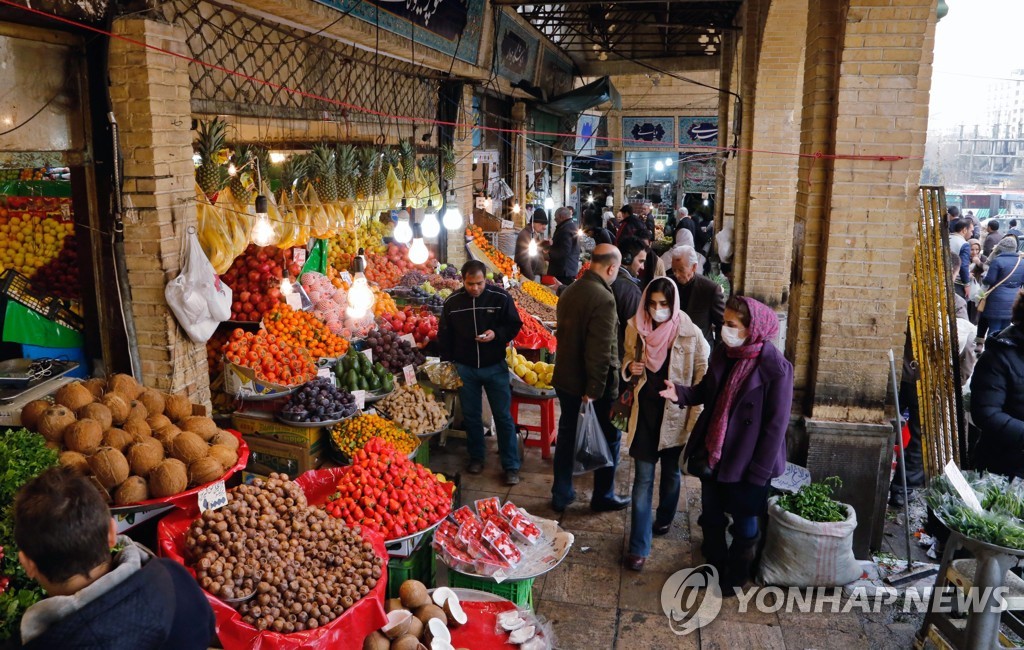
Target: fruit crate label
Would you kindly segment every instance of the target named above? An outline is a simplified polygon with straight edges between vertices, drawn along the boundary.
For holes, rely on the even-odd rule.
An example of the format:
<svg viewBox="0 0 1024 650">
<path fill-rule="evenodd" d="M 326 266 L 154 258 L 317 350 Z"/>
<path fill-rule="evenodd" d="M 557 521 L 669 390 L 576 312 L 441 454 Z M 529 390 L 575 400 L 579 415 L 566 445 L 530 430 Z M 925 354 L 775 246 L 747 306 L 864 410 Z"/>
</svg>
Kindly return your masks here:
<svg viewBox="0 0 1024 650">
<path fill-rule="evenodd" d="M 400 340 L 407 341 L 411 346 L 416 346 L 416 342 L 414 337 L 411 333 L 407 333 L 400 336 Z"/>
<path fill-rule="evenodd" d="M 352 392 L 352 394 L 355 400 L 356 410 L 363 410 L 365 407 L 365 402 L 366 390 L 357 390 Z"/>
<path fill-rule="evenodd" d="M 411 365 L 406 365 L 403 369 L 404 378 L 407 385 L 411 386 L 416 383 L 416 371 L 415 366 Z"/>
<path fill-rule="evenodd" d="M 293 262 L 301 266 L 305 263 L 307 256 L 307 252 L 305 248 L 299 247 L 293 248 Z"/>
<path fill-rule="evenodd" d="M 367 358 L 370 363 L 374 362 L 373 361 L 373 352 L 371 348 L 367 348 L 361 351 Z"/>
<path fill-rule="evenodd" d="M 199 491 L 198 496 L 198 503 L 200 512 L 204 512 L 208 510 L 216 510 L 226 505 L 228 501 L 224 481 L 218 481 Z"/>
<path fill-rule="evenodd" d="M 296 292 L 293 292 L 287 295 L 286 301 L 288 306 L 297 311 L 301 311 L 302 305 L 301 295 Z"/>
</svg>

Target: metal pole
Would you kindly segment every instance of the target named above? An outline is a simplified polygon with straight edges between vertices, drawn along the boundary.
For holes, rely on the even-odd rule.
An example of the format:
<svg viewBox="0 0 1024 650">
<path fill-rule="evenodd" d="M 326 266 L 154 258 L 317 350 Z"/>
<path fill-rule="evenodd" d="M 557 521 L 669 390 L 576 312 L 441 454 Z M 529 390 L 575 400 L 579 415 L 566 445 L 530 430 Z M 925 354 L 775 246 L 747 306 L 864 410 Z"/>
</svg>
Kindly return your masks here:
<svg viewBox="0 0 1024 650">
<path fill-rule="evenodd" d="M 894 391 L 894 401 L 897 418 L 897 438 L 899 442 L 900 452 L 898 461 L 901 477 L 904 505 L 904 526 L 907 556 L 907 571 L 911 570 L 913 563 L 911 555 L 911 542 L 909 504 L 909 497 L 906 479 L 905 456 L 905 448 L 902 433 L 903 421 L 899 403 L 897 376 L 894 355 L 890 347 L 888 354 Z"/>
</svg>

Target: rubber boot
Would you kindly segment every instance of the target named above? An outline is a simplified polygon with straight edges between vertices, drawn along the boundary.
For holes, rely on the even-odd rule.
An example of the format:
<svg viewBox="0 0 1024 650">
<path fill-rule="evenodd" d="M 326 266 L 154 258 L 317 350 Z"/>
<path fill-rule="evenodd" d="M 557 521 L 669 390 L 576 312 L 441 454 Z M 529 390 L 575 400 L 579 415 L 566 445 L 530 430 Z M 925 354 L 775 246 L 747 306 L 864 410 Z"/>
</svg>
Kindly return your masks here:
<svg viewBox="0 0 1024 650">
<path fill-rule="evenodd" d="M 727 571 L 728 580 L 722 583 L 723 596 L 730 596 L 735 595 L 735 588 L 742 588 L 751 582 L 759 548 L 760 534 L 752 538 L 738 538 L 734 536 L 732 543 L 728 548 Z"/>
<path fill-rule="evenodd" d="M 701 527 L 703 538 L 701 546 L 701 551 L 706 563 L 711 564 L 718 571 L 720 585 L 726 578 L 727 562 L 728 556 L 726 538 L 726 525 L 709 525 L 699 521 Z"/>
</svg>

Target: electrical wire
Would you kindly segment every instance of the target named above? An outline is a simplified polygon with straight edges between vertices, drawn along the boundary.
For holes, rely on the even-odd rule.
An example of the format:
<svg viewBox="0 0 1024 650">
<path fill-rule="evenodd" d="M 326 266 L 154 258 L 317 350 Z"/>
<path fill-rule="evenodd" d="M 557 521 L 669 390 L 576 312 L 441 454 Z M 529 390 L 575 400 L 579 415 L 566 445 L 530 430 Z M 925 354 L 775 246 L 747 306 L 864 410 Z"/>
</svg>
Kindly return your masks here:
<svg viewBox="0 0 1024 650">
<path fill-rule="evenodd" d="M 30 116 L 27 119 L 7 130 L 0 132 L 0 137 L 10 134 L 25 126 L 37 117 L 57 99 L 63 92 L 63 86 L 58 88 L 52 96 Z M 64 83 L 68 83 L 66 79 Z"/>
</svg>

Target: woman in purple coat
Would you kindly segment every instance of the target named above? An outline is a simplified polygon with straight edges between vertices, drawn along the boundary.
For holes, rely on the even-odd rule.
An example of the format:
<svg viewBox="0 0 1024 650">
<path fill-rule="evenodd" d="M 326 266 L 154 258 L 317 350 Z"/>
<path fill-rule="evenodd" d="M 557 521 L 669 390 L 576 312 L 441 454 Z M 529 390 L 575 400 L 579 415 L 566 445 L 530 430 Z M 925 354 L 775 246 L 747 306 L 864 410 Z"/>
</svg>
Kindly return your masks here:
<svg viewBox="0 0 1024 650">
<path fill-rule="evenodd" d="M 689 388 L 668 382 L 662 396 L 681 405 L 706 405 L 683 452 L 684 469 L 702 480 L 702 514 L 699 520 L 703 533 L 702 551 L 704 558 L 718 570 L 724 593 L 731 595 L 730 586 L 742 586 L 749 581 L 760 539 L 759 519 L 765 511 L 771 480 L 784 472 L 786 459 L 786 432 L 789 424 L 793 390 L 793 366 L 772 343 L 779 330 L 778 318 L 771 308 L 751 298 L 732 296 L 726 304 L 720 344 L 712 352 L 707 373 L 699 384 Z M 732 518 L 732 545 L 726 545 L 727 512 Z"/>
</svg>

